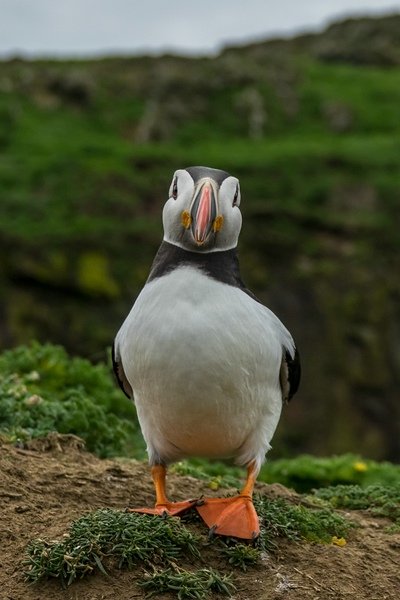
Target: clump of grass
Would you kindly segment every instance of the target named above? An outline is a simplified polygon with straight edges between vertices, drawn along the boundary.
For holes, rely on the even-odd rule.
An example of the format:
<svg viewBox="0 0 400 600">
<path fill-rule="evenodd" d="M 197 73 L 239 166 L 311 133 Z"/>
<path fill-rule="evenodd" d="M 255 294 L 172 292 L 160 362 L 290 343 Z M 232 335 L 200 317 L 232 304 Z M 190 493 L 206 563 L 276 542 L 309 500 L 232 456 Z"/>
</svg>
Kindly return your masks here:
<svg viewBox="0 0 400 600">
<path fill-rule="evenodd" d="M 213 569 L 209 568 L 200 569 L 195 571 L 188 571 L 177 568 L 168 568 L 163 570 L 156 570 L 152 573 L 147 573 L 144 579 L 140 584 L 148 593 L 149 597 L 157 595 L 166 592 L 173 592 L 177 595 L 178 600 L 193 599 L 201 600 L 206 598 L 212 593 L 217 593 L 231 596 L 232 592 L 237 589 L 231 580 L 232 575 L 224 575 Z"/>
<path fill-rule="evenodd" d="M 354 524 L 329 508 L 312 509 L 299 505 L 291 504 L 281 498 L 271 500 L 262 496 L 255 496 L 254 502 L 261 524 L 261 531 L 258 544 L 261 549 L 272 550 L 276 547 L 276 539 L 281 538 L 286 538 L 290 540 L 305 540 L 310 542 L 331 543 L 333 537 L 344 538 Z"/>
<path fill-rule="evenodd" d="M 198 539 L 176 519 L 154 517 L 133 513 L 127 513 L 104 509 L 89 514 L 72 523 L 68 535 L 64 540 L 48 542 L 40 539 L 32 540 L 27 549 L 28 557 L 26 561 L 27 568 L 26 575 L 28 580 L 36 582 L 44 578 L 53 577 L 59 578 L 63 584 L 69 585 L 76 579 L 93 572 L 97 569 L 106 574 L 103 560 L 108 557 L 117 562 L 119 568 L 130 568 L 137 564 L 153 565 L 154 564 L 167 565 L 182 555 L 199 557 Z"/>
<path fill-rule="evenodd" d="M 229 564 L 244 571 L 246 571 L 248 567 L 254 565 L 258 562 L 260 557 L 260 553 L 259 549 L 251 546 L 240 543 L 236 543 L 229 546 L 225 544 L 222 550 L 222 554 L 227 558 Z"/>
<path fill-rule="evenodd" d="M 379 517 L 385 517 L 393 521 L 396 527 L 400 527 L 400 484 L 392 486 L 372 485 L 365 488 L 355 485 L 343 485 L 332 487 L 322 488 L 314 491 L 314 496 L 328 502 L 332 507 L 354 510 L 367 510 L 372 514 Z"/>
</svg>

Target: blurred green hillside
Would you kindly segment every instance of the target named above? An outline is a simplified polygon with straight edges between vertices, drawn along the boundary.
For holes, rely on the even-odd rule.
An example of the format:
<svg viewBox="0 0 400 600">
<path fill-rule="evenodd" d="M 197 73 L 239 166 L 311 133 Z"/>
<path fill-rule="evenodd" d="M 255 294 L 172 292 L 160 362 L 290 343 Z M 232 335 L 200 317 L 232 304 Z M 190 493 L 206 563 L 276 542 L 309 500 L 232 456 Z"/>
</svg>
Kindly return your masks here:
<svg viewBox="0 0 400 600">
<path fill-rule="evenodd" d="M 400 460 L 400 252 L 400 66 L 400 16 L 339 22 L 321 34 L 224 49 L 216 58 L 141 57 L 72 61 L 14 59 L 0 63 L 0 287 L 1 291 L 0 346 L 10 347 L 34 338 L 60 343 L 73 353 L 100 360 L 146 278 L 162 234 L 160 214 L 174 169 L 201 163 L 227 170 L 241 179 L 244 225 L 239 248 L 244 280 L 283 320 L 296 337 L 302 357 L 304 374 L 301 391 L 286 411 L 274 444 L 278 455 L 303 452 L 323 453 L 351 451 L 379 459 Z"/>
</svg>

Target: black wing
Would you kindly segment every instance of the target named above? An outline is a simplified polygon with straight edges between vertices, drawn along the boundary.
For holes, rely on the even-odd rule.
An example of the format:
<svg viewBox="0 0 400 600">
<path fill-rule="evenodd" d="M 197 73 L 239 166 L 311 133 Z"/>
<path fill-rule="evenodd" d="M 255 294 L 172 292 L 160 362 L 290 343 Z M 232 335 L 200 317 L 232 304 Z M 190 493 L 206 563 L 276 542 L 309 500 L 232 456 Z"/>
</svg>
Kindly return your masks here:
<svg viewBox="0 0 400 600">
<path fill-rule="evenodd" d="M 113 369 L 118 383 L 121 389 L 128 398 L 133 399 L 133 391 L 131 386 L 125 374 L 122 363 L 121 359 L 117 350 L 114 342 L 112 349 L 112 359 Z"/>
<path fill-rule="evenodd" d="M 280 373 L 280 380 L 284 402 L 289 402 L 297 391 L 299 386 L 301 375 L 301 368 L 299 354 L 297 348 L 295 348 L 295 352 L 293 358 L 287 349 L 283 348 L 283 356 Z"/>
</svg>

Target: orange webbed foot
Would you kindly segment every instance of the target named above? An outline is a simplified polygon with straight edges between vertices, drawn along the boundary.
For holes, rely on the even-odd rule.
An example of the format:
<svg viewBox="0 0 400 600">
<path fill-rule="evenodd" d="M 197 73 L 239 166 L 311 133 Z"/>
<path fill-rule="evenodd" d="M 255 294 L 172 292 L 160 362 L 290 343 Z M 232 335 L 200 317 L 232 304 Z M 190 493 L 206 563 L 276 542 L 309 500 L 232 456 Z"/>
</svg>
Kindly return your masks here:
<svg viewBox="0 0 400 600">
<path fill-rule="evenodd" d="M 135 512 L 144 514 L 164 516 L 164 515 L 173 516 L 179 516 L 183 514 L 192 508 L 196 505 L 197 501 L 196 499 L 192 500 L 177 502 L 171 502 L 167 501 L 163 503 L 156 504 L 154 508 L 149 508 L 145 507 L 139 508 L 128 508 L 126 512 Z"/>
<path fill-rule="evenodd" d="M 196 509 L 204 521 L 210 527 L 210 532 L 221 535 L 249 540 L 254 540 L 260 534 L 259 521 L 251 497 L 247 495 L 239 495 L 229 498 L 206 498 L 203 502 L 196 505 Z"/>
</svg>

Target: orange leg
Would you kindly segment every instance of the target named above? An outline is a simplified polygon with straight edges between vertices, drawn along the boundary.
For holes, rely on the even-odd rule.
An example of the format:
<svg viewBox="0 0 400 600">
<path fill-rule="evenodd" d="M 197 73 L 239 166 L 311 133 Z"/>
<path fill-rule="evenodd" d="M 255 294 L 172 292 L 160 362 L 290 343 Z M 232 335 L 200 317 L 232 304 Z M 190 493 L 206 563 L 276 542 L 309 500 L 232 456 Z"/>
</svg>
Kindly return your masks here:
<svg viewBox="0 0 400 600">
<path fill-rule="evenodd" d="M 253 494 L 255 482 L 257 477 L 255 468 L 255 464 L 253 461 L 247 468 L 247 475 L 246 482 L 241 492 L 240 496 L 246 497 L 247 495 L 251 499 Z"/>
<path fill-rule="evenodd" d="M 128 509 L 129 512 L 136 512 L 163 516 L 165 514 L 175 516 L 177 516 L 185 512 L 191 508 L 196 504 L 196 500 L 192 500 L 180 502 L 170 502 L 167 497 L 166 492 L 166 474 L 167 468 L 163 465 L 154 465 L 151 470 L 156 496 L 155 508 L 146 508 Z"/>
<path fill-rule="evenodd" d="M 256 478 L 256 471 L 254 461 L 248 466 L 246 482 L 240 494 L 230 498 L 212 498 L 204 499 L 204 503 L 196 506 L 196 509 L 202 518 L 209 527 L 212 533 L 249 540 L 254 539 L 259 535 L 259 521 L 252 500 L 253 491 Z"/>
</svg>

